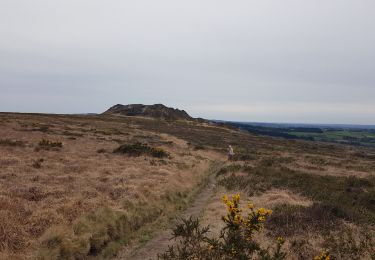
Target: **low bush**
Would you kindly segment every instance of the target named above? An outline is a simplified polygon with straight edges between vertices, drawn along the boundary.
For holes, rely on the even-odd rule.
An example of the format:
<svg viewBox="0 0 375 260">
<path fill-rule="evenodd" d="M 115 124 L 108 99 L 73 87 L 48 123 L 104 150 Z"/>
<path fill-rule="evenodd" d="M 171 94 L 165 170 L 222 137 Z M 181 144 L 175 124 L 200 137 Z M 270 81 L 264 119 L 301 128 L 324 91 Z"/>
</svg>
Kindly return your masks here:
<svg viewBox="0 0 375 260">
<path fill-rule="evenodd" d="M 118 153 L 125 154 L 131 156 L 137 157 L 143 155 L 147 155 L 158 158 L 163 158 L 171 156 L 168 152 L 161 148 L 157 148 L 151 147 L 146 144 L 144 144 L 137 142 L 138 143 L 130 144 L 126 144 L 122 145 L 116 149 L 115 148 L 114 153 Z"/>
<path fill-rule="evenodd" d="M 38 144 L 38 146 L 39 148 L 47 150 L 52 149 L 59 149 L 63 147 L 63 146 L 62 142 L 56 141 L 57 142 L 53 141 L 47 140 L 46 139 L 42 139 Z"/>
</svg>

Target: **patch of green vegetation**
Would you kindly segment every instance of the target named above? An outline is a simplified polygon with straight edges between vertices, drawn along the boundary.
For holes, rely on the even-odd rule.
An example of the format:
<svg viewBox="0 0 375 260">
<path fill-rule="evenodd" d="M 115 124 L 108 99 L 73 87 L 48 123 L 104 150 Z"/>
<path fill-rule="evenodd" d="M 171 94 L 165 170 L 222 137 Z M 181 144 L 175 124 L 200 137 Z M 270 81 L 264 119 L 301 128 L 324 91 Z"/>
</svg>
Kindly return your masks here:
<svg viewBox="0 0 375 260">
<path fill-rule="evenodd" d="M 326 129 L 321 133 L 314 133 L 298 132 L 298 130 L 294 131 L 289 131 L 288 133 L 296 136 L 300 138 L 311 139 L 317 141 L 332 142 L 336 142 L 352 144 L 365 145 L 375 146 L 375 132 L 371 131 L 361 130 L 356 131 L 354 130 L 338 130 Z"/>
<path fill-rule="evenodd" d="M 38 147 L 46 150 L 53 149 L 58 149 L 63 147 L 63 146 L 62 142 L 56 141 L 52 141 L 44 139 L 43 139 L 38 143 Z"/>
<path fill-rule="evenodd" d="M 294 191 L 321 203 L 332 211 L 336 217 L 357 223 L 375 223 L 375 177 L 371 177 L 367 179 L 352 177 L 342 177 L 313 175 L 288 169 L 284 167 L 277 168 L 260 166 L 256 168 L 245 167 L 240 171 L 249 173 L 247 177 L 242 176 L 240 177 L 233 174 L 222 178 L 218 183 L 229 189 L 243 189 L 247 190 L 251 193 L 258 192 L 264 192 L 272 188 L 286 188 Z"/>
<path fill-rule="evenodd" d="M 143 155 L 149 155 L 153 157 L 160 158 L 165 158 L 170 156 L 170 154 L 162 148 L 157 148 L 148 146 L 147 144 L 143 144 L 138 142 L 139 143 L 130 144 L 126 144 L 122 145 L 114 150 L 114 153 L 119 153 L 137 157 Z"/>
</svg>

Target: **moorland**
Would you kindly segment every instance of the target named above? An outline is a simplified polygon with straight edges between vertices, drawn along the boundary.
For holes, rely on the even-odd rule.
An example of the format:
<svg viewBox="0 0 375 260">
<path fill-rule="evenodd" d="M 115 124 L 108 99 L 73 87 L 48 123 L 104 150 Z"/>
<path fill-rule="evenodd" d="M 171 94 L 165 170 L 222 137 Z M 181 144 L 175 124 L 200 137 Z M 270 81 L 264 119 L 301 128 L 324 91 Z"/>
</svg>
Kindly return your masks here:
<svg viewBox="0 0 375 260">
<path fill-rule="evenodd" d="M 274 212 L 266 219 L 265 227 L 253 238 L 261 245 L 272 249 L 274 237 L 284 237 L 283 247 L 288 259 L 310 259 L 327 249 L 334 259 L 370 259 L 374 257 L 375 207 L 375 150 L 371 147 L 278 138 L 250 133 L 229 125 L 200 120 L 169 120 L 139 116 L 99 115 L 68 115 L 0 113 L 0 259 L 119 259 L 156 258 L 158 253 L 163 253 L 172 242 L 167 235 L 166 245 L 160 242 L 170 231 L 181 216 L 195 215 L 203 225 L 210 225 L 210 236 L 217 236 L 223 225 L 221 216 L 225 215 L 226 208 L 221 200 L 224 195 L 239 194 L 244 202 L 251 201 L 257 207 L 264 207 Z M 230 162 L 226 155 L 228 145 L 232 145 L 236 153 Z"/>
</svg>

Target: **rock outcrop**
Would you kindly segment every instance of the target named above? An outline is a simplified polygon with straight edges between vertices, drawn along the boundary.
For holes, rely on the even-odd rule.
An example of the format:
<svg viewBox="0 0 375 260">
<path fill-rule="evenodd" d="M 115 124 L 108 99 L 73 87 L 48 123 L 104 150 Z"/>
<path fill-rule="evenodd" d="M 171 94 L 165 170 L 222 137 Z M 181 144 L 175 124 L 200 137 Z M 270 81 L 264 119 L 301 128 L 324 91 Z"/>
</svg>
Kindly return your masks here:
<svg viewBox="0 0 375 260">
<path fill-rule="evenodd" d="M 125 105 L 117 104 L 109 109 L 102 114 L 107 115 L 113 115 L 136 116 L 140 116 L 149 117 L 168 120 L 194 120 L 186 111 L 168 107 L 162 104 L 147 105 L 139 104 L 135 104 Z"/>
</svg>

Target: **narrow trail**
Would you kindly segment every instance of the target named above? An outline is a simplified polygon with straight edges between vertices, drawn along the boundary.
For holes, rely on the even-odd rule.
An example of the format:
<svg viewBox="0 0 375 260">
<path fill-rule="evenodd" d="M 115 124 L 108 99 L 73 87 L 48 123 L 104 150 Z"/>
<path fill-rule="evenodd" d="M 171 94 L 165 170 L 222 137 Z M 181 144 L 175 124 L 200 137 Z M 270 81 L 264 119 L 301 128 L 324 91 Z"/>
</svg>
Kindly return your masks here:
<svg viewBox="0 0 375 260">
<path fill-rule="evenodd" d="M 156 259 L 158 254 L 164 252 L 168 249 L 168 245 L 171 245 L 174 241 L 169 239 L 171 239 L 172 227 L 171 228 L 164 230 L 159 231 L 155 236 L 140 248 L 128 250 L 124 250 L 114 259 L 119 260 L 143 260 Z M 197 194 L 196 198 L 192 205 L 176 218 L 176 220 L 183 218 L 189 218 L 190 216 L 194 218 L 199 218 L 203 213 L 206 205 L 211 197 L 214 193 L 216 185 L 216 173 L 223 164 L 219 162 L 217 167 L 214 169 L 212 169 L 206 185 L 199 194 Z"/>
</svg>

